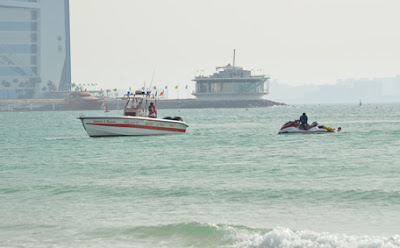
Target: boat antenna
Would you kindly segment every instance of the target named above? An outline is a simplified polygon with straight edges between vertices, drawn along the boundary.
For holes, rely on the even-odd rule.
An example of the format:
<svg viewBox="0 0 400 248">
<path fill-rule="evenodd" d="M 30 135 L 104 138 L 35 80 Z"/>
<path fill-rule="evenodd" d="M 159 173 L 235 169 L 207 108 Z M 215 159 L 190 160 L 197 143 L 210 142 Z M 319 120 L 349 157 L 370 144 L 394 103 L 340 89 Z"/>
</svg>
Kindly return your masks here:
<svg viewBox="0 0 400 248">
<path fill-rule="evenodd" d="M 150 92 L 152 89 L 152 85 L 155 73 L 155 68 L 153 68 L 153 72 L 150 84 L 150 89 L 149 87 Z"/>
<path fill-rule="evenodd" d="M 233 69 L 235 66 L 235 50 L 237 49 L 234 49 L 233 52 Z"/>
</svg>

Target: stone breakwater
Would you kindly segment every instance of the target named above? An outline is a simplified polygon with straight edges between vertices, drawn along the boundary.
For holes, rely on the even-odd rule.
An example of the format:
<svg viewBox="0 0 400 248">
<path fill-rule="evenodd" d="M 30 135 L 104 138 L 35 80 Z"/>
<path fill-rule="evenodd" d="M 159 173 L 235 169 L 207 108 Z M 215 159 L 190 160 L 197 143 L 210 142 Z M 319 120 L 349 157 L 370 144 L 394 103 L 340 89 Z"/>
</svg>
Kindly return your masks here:
<svg viewBox="0 0 400 248">
<path fill-rule="evenodd" d="M 162 100 L 158 102 L 158 108 L 163 109 L 175 109 L 177 108 L 182 109 L 189 108 L 187 109 L 194 108 L 243 108 L 264 107 L 269 107 L 279 105 L 285 105 L 284 103 L 280 103 L 267 100 L 239 100 L 235 101 L 231 100 L 219 100 L 205 101 L 201 101 L 194 99 L 184 99 L 180 100 Z"/>
</svg>

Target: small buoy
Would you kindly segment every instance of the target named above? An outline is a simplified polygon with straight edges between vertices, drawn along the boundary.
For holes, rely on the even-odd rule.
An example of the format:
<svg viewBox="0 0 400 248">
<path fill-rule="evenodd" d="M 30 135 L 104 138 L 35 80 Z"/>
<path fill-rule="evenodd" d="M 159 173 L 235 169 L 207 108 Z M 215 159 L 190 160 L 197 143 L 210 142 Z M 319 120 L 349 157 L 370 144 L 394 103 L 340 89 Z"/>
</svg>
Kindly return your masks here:
<svg viewBox="0 0 400 248">
<path fill-rule="evenodd" d="M 108 106 L 106 102 L 105 107 L 105 112 L 110 112 Z"/>
<path fill-rule="evenodd" d="M 246 108 L 246 111 L 248 111 L 248 108 Z"/>
</svg>

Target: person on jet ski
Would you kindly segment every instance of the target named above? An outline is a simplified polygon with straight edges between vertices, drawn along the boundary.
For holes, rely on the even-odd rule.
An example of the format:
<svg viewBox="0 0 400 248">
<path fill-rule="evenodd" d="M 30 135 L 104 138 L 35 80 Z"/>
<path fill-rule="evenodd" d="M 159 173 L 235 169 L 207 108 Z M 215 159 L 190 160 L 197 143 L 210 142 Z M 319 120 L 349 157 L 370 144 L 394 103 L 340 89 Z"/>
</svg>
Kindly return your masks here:
<svg viewBox="0 0 400 248">
<path fill-rule="evenodd" d="M 306 114 L 307 113 L 303 113 L 300 117 L 300 124 L 301 124 L 300 128 L 306 130 L 310 129 L 309 128 L 308 122 L 308 118 Z"/>
</svg>

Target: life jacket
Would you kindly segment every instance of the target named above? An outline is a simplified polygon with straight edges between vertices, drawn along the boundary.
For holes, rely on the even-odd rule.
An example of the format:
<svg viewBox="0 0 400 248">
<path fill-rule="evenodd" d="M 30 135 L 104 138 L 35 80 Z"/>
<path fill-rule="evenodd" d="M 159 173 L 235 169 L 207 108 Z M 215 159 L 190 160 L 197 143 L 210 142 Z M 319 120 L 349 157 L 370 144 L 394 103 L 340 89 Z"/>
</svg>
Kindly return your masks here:
<svg viewBox="0 0 400 248">
<path fill-rule="evenodd" d="M 303 115 L 301 116 L 300 117 L 300 122 L 302 122 L 304 124 L 308 122 L 308 117 Z"/>
<path fill-rule="evenodd" d="M 153 105 L 154 106 L 150 106 L 149 109 L 149 113 L 148 117 L 155 118 L 157 117 L 156 112 L 155 106 Z"/>
</svg>

